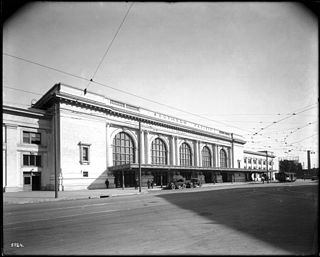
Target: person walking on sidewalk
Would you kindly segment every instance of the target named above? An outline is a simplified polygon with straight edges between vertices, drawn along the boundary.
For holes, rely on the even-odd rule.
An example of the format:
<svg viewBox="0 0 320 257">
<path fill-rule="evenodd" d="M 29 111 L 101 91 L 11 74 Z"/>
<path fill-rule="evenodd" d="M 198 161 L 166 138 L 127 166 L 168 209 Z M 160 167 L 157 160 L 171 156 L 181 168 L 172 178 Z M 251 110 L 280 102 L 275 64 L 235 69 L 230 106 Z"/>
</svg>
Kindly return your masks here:
<svg viewBox="0 0 320 257">
<path fill-rule="evenodd" d="M 106 179 L 105 183 L 106 185 L 107 190 L 109 187 L 109 183 L 108 179 Z"/>
<path fill-rule="evenodd" d="M 149 180 L 147 181 L 148 189 L 150 189 L 150 181 Z"/>
<path fill-rule="evenodd" d="M 154 183 L 152 179 L 151 183 L 151 187 L 153 190 L 153 187 Z"/>
</svg>

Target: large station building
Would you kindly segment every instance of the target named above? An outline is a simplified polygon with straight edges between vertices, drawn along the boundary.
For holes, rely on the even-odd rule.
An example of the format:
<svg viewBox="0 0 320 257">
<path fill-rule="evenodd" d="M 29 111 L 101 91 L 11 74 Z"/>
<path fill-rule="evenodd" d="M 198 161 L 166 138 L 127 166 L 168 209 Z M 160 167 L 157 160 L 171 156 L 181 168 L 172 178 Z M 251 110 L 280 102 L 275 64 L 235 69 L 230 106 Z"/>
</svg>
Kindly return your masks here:
<svg viewBox="0 0 320 257">
<path fill-rule="evenodd" d="M 11 106 L 3 106 L 3 191 L 53 190 L 57 187 L 61 190 L 94 189 L 105 188 L 105 180 L 108 179 L 110 187 L 130 187 L 135 186 L 141 170 L 141 180 L 142 186 L 146 186 L 148 180 L 154 182 L 158 185 L 164 185 L 178 177 L 191 178 L 198 178 L 204 183 L 242 182 L 260 179 L 263 174 L 267 174 L 270 178 L 274 177 L 274 156 L 272 152 L 265 151 L 257 152 L 248 151 L 244 149 L 245 141 L 241 135 L 226 132 L 181 119 L 175 117 L 108 98 L 104 96 L 89 92 L 85 94 L 82 90 L 60 83 L 55 85 L 29 109 L 23 109 Z"/>
</svg>

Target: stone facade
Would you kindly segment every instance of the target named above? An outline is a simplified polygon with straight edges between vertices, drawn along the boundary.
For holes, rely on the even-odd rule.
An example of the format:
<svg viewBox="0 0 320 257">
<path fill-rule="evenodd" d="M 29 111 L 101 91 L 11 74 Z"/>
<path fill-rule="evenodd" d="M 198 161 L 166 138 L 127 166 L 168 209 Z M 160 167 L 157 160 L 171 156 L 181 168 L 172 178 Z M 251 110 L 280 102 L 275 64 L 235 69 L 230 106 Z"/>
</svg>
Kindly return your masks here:
<svg viewBox="0 0 320 257">
<path fill-rule="evenodd" d="M 177 118 L 110 99 L 98 94 L 88 93 L 84 96 L 83 91 L 64 84 L 57 84 L 46 93 L 32 108 L 27 110 L 10 107 L 4 107 L 3 126 L 3 132 L 4 186 L 6 191 L 19 190 L 54 190 L 55 186 L 59 186 L 59 190 L 67 190 L 105 188 L 105 180 L 109 179 L 109 187 L 126 186 L 134 186 L 138 178 L 139 148 L 139 142 L 141 145 L 140 166 L 142 178 L 142 185 L 146 186 L 148 181 L 164 184 L 181 176 L 187 179 L 197 177 L 204 183 L 231 181 L 245 181 L 248 177 L 245 172 L 248 171 L 244 159 L 244 141 L 242 136 L 214 129 Z M 42 138 L 40 144 L 35 138 L 27 143 L 28 137 Z M 161 152 L 155 152 L 156 147 L 161 147 Z M 159 142 L 162 146 L 156 146 L 155 142 Z M 42 157 L 29 157 L 32 155 L 39 155 Z M 123 157 L 129 160 L 123 162 Z M 118 157 L 121 162 L 117 162 Z M 182 149 L 186 150 L 185 154 Z"/>
</svg>

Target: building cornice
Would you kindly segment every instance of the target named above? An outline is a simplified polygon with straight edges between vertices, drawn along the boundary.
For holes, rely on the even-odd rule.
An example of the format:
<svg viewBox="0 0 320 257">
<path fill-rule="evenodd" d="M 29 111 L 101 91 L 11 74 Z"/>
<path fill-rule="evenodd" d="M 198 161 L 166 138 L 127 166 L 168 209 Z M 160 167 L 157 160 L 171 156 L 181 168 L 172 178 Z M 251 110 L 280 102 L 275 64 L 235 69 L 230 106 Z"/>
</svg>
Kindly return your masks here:
<svg viewBox="0 0 320 257">
<path fill-rule="evenodd" d="M 267 156 L 271 158 L 275 158 L 275 155 L 272 153 L 268 151 L 267 152 L 265 151 L 256 151 L 244 150 L 244 154 L 248 154 L 260 156 L 265 157 Z"/>
<path fill-rule="evenodd" d="M 51 117 L 51 115 L 44 111 L 37 109 L 32 109 L 34 108 L 29 109 L 25 109 L 17 107 L 3 105 L 2 109 L 3 113 L 5 113 L 17 115 L 21 116 L 37 118 L 44 119 L 50 119 Z"/>
<path fill-rule="evenodd" d="M 191 128 L 185 125 L 172 122 L 168 120 L 163 120 L 159 118 L 150 116 L 134 111 L 113 106 L 94 100 L 61 91 L 61 85 L 62 85 L 73 90 L 82 91 L 78 89 L 71 86 L 59 83 L 49 90 L 34 106 L 35 108 L 46 109 L 56 102 L 59 101 L 65 102 L 71 104 L 75 104 L 86 108 L 95 109 L 106 113 L 112 115 L 133 120 L 138 121 L 145 123 L 159 126 L 182 131 L 189 133 L 196 134 L 217 139 L 219 139 L 240 144 L 244 144 L 247 142 L 239 138 L 234 138 L 232 134 L 224 132 L 219 132 L 226 134 L 226 136 L 213 133 L 207 132 L 203 130 L 195 128 Z M 93 95 L 98 97 L 103 100 L 104 96 L 96 94 L 90 93 Z"/>
</svg>

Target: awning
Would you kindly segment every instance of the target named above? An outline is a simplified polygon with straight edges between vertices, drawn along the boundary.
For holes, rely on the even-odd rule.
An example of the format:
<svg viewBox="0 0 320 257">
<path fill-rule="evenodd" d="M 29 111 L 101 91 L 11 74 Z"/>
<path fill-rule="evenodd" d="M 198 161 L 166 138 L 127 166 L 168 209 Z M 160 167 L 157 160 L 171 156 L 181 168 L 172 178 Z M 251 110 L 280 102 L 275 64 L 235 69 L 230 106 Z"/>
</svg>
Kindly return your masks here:
<svg viewBox="0 0 320 257">
<path fill-rule="evenodd" d="M 203 167 L 187 166 L 165 165 L 143 164 L 141 166 L 141 170 L 150 170 L 159 171 L 157 170 L 166 171 L 175 171 L 173 170 L 180 171 L 203 171 L 224 172 L 229 172 L 233 173 L 237 172 L 258 173 L 266 173 L 267 171 L 268 170 L 256 169 L 232 168 L 209 167 Z M 130 164 L 126 164 L 108 167 L 109 172 L 110 171 L 122 171 L 135 170 L 139 169 L 139 164 L 131 163 Z"/>
</svg>

